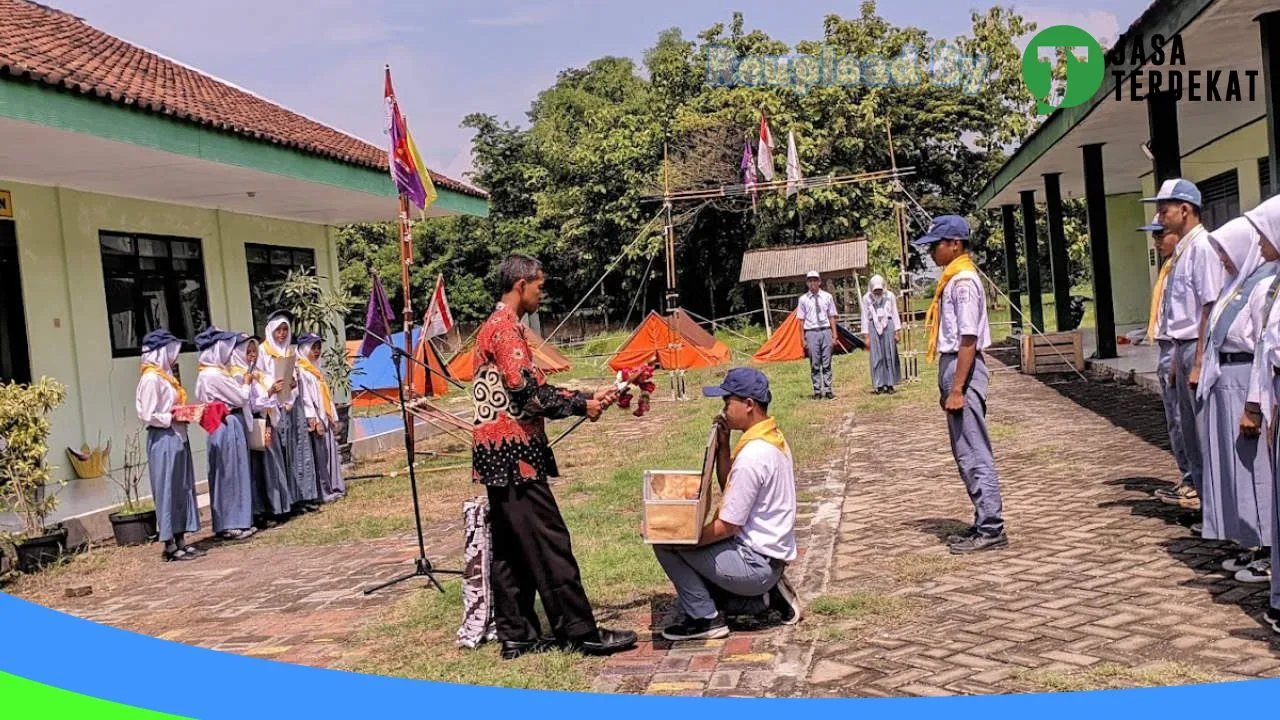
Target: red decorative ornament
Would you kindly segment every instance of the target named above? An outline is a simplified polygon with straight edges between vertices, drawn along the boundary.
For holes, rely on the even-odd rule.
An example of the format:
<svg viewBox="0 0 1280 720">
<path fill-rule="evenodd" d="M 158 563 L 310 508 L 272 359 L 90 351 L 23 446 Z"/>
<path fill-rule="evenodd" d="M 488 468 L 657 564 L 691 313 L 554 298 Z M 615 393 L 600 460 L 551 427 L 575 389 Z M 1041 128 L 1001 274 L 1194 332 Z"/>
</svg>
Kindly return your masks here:
<svg viewBox="0 0 1280 720">
<path fill-rule="evenodd" d="M 635 409 L 632 414 L 636 417 L 641 417 L 651 409 L 651 393 L 656 390 L 656 385 L 652 380 L 656 368 L 655 364 L 646 364 L 620 370 L 617 374 L 616 386 L 619 392 L 617 404 L 621 409 L 630 409 L 632 405 L 632 396 L 631 391 L 633 387 L 638 389 L 640 393 Z"/>
</svg>

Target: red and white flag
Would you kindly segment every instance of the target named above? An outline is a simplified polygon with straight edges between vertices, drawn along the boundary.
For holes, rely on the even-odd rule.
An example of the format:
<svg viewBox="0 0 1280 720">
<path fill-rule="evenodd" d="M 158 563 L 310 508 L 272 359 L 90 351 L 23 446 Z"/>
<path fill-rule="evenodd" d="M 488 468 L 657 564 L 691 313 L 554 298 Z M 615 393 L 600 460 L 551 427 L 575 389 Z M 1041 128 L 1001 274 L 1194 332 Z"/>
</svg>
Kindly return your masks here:
<svg viewBox="0 0 1280 720">
<path fill-rule="evenodd" d="M 756 159 L 762 176 L 767 183 L 773 181 L 775 173 L 773 155 L 772 151 L 775 145 L 773 137 L 768 125 L 766 116 L 762 108 L 760 121 L 758 150 Z"/>
<path fill-rule="evenodd" d="M 437 283 L 428 307 L 424 323 L 424 330 L 427 339 L 447 334 L 455 325 L 448 304 L 443 281 L 443 275 L 437 277 Z"/>
</svg>

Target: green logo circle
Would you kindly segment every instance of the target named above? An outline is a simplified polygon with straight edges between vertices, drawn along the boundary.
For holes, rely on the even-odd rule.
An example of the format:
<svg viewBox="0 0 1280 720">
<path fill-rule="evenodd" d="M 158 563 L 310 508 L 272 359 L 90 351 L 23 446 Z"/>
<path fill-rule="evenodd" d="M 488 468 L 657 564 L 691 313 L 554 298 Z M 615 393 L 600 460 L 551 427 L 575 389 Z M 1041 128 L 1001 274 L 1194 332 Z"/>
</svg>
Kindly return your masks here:
<svg viewBox="0 0 1280 720">
<path fill-rule="evenodd" d="M 1101 45 L 1093 36 L 1079 27 L 1067 25 L 1056 25 L 1044 29 L 1037 33 L 1028 44 L 1022 56 L 1022 77 L 1036 101 L 1039 114 L 1046 114 L 1056 109 L 1048 101 L 1053 93 L 1053 71 L 1057 61 L 1057 49 L 1066 49 L 1065 90 L 1056 108 L 1068 108 L 1079 105 L 1093 96 L 1101 86 L 1104 73 L 1105 61 Z M 1078 49 L 1087 49 L 1087 58 L 1081 61 L 1077 54 Z M 1042 49 L 1053 51 L 1042 54 Z"/>
</svg>

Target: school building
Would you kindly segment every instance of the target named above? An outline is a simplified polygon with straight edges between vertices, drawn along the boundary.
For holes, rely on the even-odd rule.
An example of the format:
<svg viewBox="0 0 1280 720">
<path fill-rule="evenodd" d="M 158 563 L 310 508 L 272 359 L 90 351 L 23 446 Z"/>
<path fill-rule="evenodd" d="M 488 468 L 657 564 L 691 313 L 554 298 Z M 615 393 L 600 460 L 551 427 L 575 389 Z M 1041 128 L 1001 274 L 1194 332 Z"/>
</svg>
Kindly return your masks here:
<svg viewBox="0 0 1280 720">
<path fill-rule="evenodd" d="M 1118 51 L 1107 56 L 1101 88 L 1085 103 L 1053 112 L 980 190 L 978 207 L 1002 210 L 1005 257 L 1014 297 L 1026 291 L 1031 307 L 1027 321 L 1045 327 L 1040 295 L 1052 289 L 1058 314 L 1067 312 L 1069 291 L 1067 244 L 1062 221 L 1063 199 L 1085 199 L 1097 326 L 1091 338 L 1097 360 L 1123 371 L 1154 372 L 1155 351 L 1118 343 L 1116 337 L 1145 326 L 1159 263 L 1149 234 L 1135 231 L 1154 215 L 1155 204 L 1142 204 L 1166 178 L 1184 177 L 1196 182 L 1203 194 L 1203 224 L 1211 231 L 1274 193 L 1280 130 L 1276 104 L 1280 99 L 1280 11 L 1273 0 L 1156 0 L 1115 43 Z M 1049 253 L 1052 277 L 1039 278 L 1038 258 Z M 1037 237 L 1036 220 L 1044 212 L 1049 237 Z M 1240 99 L 1226 92 L 1232 74 L 1240 84 Z M 1020 256 L 1031 270 L 1022 278 L 1016 268 Z M 1156 34 L 1165 40 L 1160 54 L 1153 45 Z M 1175 42 L 1181 46 L 1181 61 L 1172 51 Z M 1181 82 L 1182 96 L 1168 90 Z M 1210 79 L 1217 83 L 1217 92 L 1208 92 Z"/>
<path fill-rule="evenodd" d="M 0 381 L 26 382 L 47 375 L 67 385 L 69 399 L 54 415 L 49 458 L 64 479 L 72 476 L 65 448 L 112 442 L 112 467 L 121 465 L 126 437 L 140 427 L 133 407 L 142 335 L 161 325 L 189 341 L 207 325 L 261 333 L 271 300 L 262 288 L 294 268 L 311 267 L 331 281 L 339 275 L 335 227 L 348 223 L 396 219 L 398 204 L 385 149 L 308 118 L 221 80 L 110 35 L 69 14 L 24 0 L 0 0 Z M 487 215 L 486 193 L 433 172 L 439 196 L 428 215 Z M 103 480 L 88 498 L 73 485 L 64 490 L 62 517 L 75 511 L 67 502 L 101 502 Z M 180 369 L 188 390 L 194 390 L 196 352 L 188 345 Z M 204 476 L 204 433 L 191 432 L 197 473 Z M 370 86 L 379 87 L 382 68 L 370 68 Z"/>
</svg>

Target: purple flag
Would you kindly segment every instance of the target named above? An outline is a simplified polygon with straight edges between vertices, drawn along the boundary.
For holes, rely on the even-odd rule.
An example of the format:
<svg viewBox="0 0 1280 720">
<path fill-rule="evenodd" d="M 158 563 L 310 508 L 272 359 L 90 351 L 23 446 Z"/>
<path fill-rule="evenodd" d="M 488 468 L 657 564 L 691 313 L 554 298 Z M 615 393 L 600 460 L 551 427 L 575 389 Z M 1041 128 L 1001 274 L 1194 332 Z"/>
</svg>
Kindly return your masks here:
<svg viewBox="0 0 1280 720">
<path fill-rule="evenodd" d="M 365 324 L 366 331 L 360 350 L 360 356 L 368 358 L 382 342 L 379 338 L 390 339 L 389 321 L 392 315 L 392 307 L 377 274 L 371 274 L 371 295 L 367 308 Z"/>
</svg>

